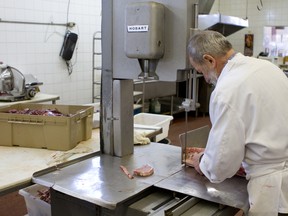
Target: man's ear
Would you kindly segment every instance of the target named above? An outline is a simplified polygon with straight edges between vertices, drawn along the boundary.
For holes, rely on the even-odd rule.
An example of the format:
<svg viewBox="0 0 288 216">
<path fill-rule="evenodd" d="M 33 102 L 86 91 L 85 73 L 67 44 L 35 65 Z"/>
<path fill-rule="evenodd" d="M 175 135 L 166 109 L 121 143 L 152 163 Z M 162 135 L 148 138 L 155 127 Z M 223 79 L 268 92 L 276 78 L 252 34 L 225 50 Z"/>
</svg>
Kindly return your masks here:
<svg viewBox="0 0 288 216">
<path fill-rule="evenodd" d="M 208 54 L 204 54 L 203 57 L 203 59 L 211 64 L 213 64 L 214 65 L 216 60 L 215 59 L 214 57 Z"/>
</svg>

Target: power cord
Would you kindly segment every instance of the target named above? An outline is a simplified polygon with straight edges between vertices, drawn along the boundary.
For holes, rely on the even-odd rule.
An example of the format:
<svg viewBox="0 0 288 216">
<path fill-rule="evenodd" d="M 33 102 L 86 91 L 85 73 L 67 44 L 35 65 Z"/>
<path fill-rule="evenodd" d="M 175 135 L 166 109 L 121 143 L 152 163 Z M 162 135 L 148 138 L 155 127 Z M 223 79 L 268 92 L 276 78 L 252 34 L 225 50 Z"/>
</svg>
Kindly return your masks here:
<svg viewBox="0 0 288 216">
<path fill-rule="evenodd" d="M 70 61 L 65 61 L 66 63 L 67 68 L 69 76 L 72 74 L 73 70 L 73 66 Z"/>
</svg>

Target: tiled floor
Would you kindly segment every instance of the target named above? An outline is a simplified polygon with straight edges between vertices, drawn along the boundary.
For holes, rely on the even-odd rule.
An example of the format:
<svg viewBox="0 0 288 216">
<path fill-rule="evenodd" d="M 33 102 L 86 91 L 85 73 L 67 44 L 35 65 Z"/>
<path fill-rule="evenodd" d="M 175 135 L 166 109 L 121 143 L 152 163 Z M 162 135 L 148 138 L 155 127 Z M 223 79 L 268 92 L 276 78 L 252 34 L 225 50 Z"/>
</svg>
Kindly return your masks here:
<svg viewBox="0 0 288 216">
<path fill-rule="evenodd" d="M 0 196 L 0 215 L 3 216 L 22 216 L 28 213 L 27 212 L 27 211 L 25 203 L 23 196 L 19 195 L 18 191 L 11 193 L 6 195 Z"/>
<path fill-rule="evenodd" d="M 188 131 L 207 125 L 211 125 L 210 121 L 209 116 L 201 114 L 197 114 L 197 118 L 194 112 L 189 112 L 187 116 L 187 125 L 186 122 L 186 113 L 182 112 L 184 113 L 178 113 L 173 116 L 174 118 L 170 126 L 168 135 L 168 139 L 169 139 L 171 144 L 175 145 L 180 146 L 180 142 L 179 135 Z"/>
<path fill-rule="evenodd" d="M 188 123 L 186 126 L 185 119 L 185 113 L 181 113 L 174 115 L 174 119 L 171 123 L 169 130 L 168 138 L 171 143 L 171 144 L 180 146 L 179 135 L 179 134 L 183 133 L 187 130 L 191 130 L 205 125 L 210 124 L 209 117 L 202 117 L 204 116 L 195 117 L 195 113 L 189 113 L 188 118 Z M 28 213 L 27 212 L 25 202 L 23 196 L 19 195 L 17 190 L 16 192 L 11 193 L 3 196 L 0 196 L 0 215 L 3 216 L 23 216 Z"/>
</svg>

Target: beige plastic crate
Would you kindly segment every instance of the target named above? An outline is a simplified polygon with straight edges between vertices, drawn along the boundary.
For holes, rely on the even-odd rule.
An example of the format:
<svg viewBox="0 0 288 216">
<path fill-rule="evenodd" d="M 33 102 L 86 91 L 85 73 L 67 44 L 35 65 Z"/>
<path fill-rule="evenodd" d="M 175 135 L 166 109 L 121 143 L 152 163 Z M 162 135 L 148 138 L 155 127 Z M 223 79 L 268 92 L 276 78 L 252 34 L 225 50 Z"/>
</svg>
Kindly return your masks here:
<svg viewBox="0 0 288 216">
<path fill-rule="evenodd" d="M 5 146 L 16 146 L 25 147 L 40 148 L 65 151 L 73 148 L 81 141 L 90 139 L 92 134 L 93 106 L 88 106 L 56 105 L 38 104 L 27 103 L 25 104 L 20 104 L 14 105 L 0 109 L 0 126 L 1 134 L 0 145 Z M 26 108 L 33 109 L 56 109 L 64 114 L 73 114 L 69 117 L 57 116 L 45 116 L 21 114 L 4 113 L 11 109 L 22 110 Z"/>
</svg>

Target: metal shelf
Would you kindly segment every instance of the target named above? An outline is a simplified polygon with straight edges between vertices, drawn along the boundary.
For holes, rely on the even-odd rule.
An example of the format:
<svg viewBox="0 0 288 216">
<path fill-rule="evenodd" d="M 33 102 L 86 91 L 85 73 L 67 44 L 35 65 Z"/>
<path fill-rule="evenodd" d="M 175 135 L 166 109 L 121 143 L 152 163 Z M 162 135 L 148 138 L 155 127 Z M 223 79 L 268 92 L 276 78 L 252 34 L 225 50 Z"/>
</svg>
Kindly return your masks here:
<svg viewBox="0 0 288 216">
<path fill-rule="evenodd" d="M 100 73 L 102 72 L 102 68 L 101 66 L 97 66 L 95 62 L 95 56 L 102 56 L 102 52 L 96 51 L 96 43 L 97 41 L 101 41 L 101 33 L 102 32 L 98 31 L 93 34 L 93 50 L 92 57 L 93 61 L 92 66 L 92 102 L 98 102 L 101 98 L 101 87 L 100 88 L 100 90 L 95 88 L 97 87 L 96 86 L 101 86 L 101 81 L 101 79 L 99 80 L 95 80 L 96 78 L 96 72 Z M 96 94 L 95 92 L 98 90 L 100 92 Z M 101 77 L 101 73 L 100 76 Z"/>
</svg>

